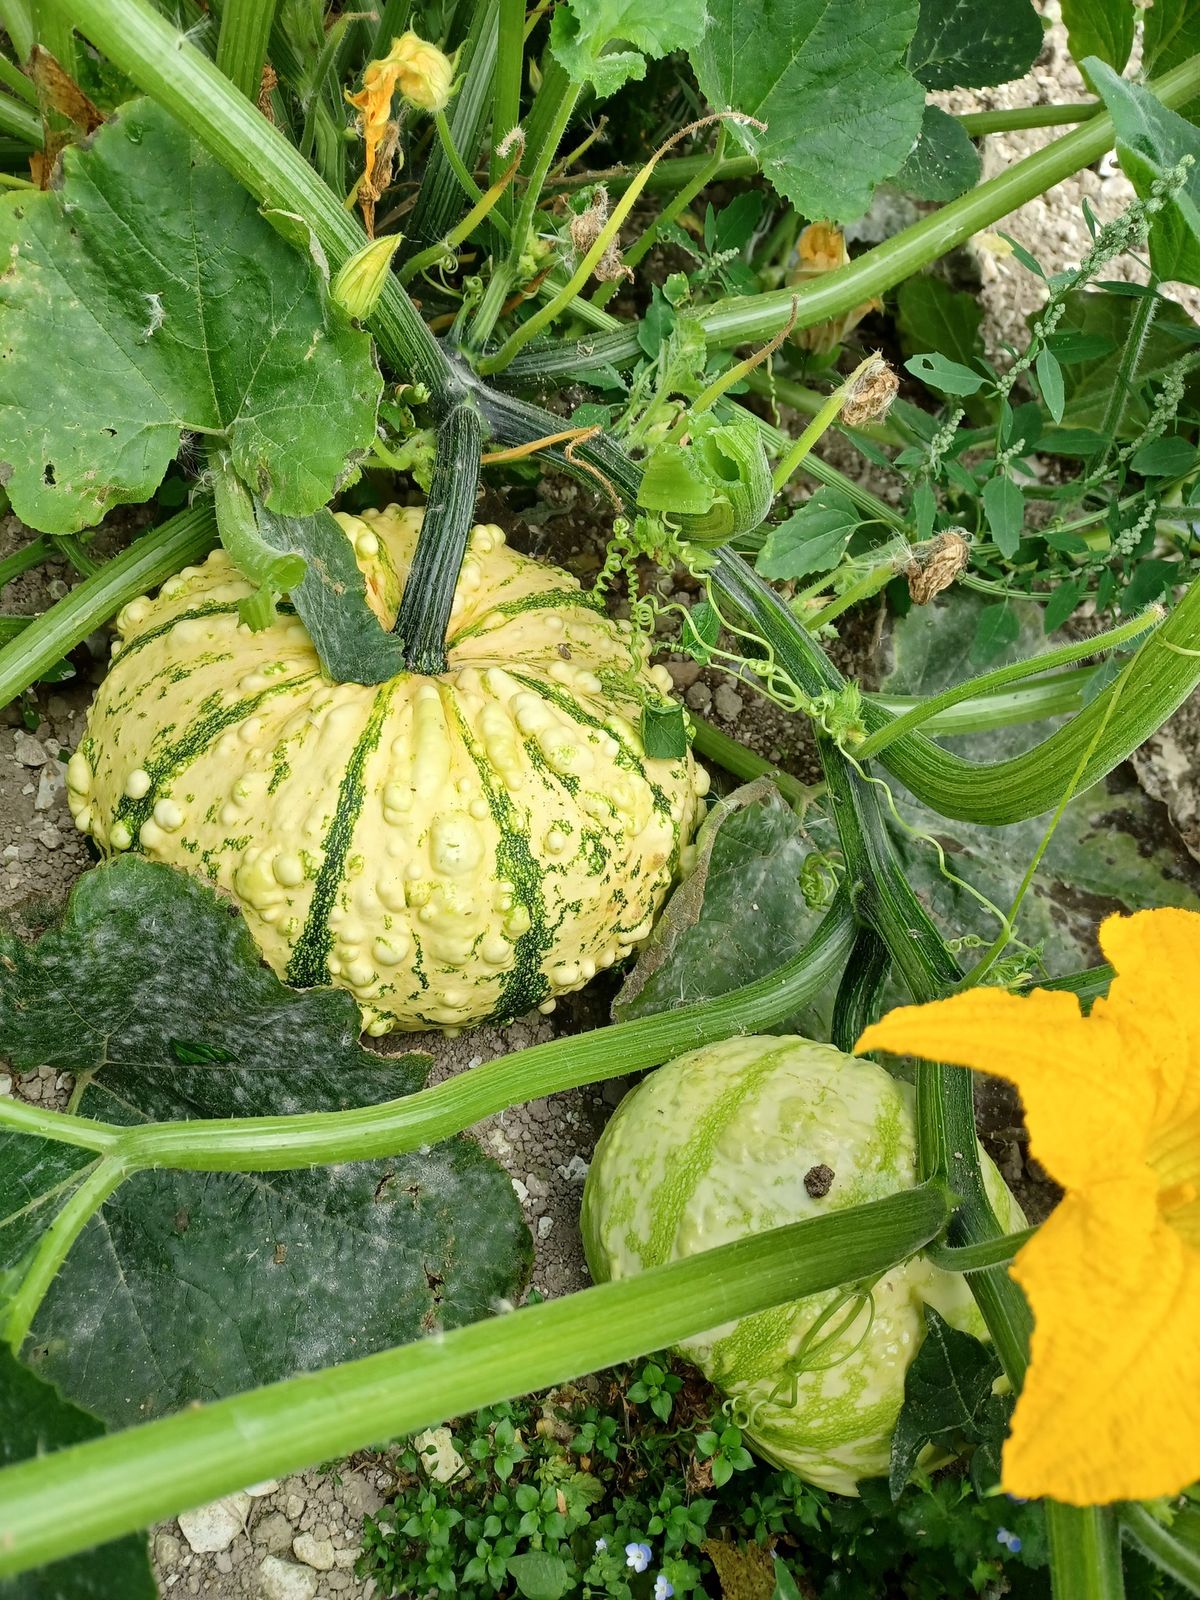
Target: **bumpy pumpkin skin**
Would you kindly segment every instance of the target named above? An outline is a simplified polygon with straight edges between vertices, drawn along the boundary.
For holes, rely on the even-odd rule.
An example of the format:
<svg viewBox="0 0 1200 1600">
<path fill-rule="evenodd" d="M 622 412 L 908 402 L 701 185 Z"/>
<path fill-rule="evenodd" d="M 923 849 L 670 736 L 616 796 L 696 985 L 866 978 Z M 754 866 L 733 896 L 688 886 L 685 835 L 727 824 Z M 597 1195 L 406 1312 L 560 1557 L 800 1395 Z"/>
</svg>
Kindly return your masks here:
<svg viewBox="0 0 1200 1600">
<path fill-rule="evenodd" d="M 654 1073 L 624 1099 L 599 1142 L 585 1186 L 582 1227 L 587 1260 L 596 1281 L 620 1278 L 768 1229 L 883 1197 L 917 1183 L 912 1089 L 876 1065 L 800 1037 L 742 1037 L 688 1053 Z M 842 1290 L 806 1298 L 718 1327 L 679 1347 L 732 1402 L 749 1441 L 761 1455 L 821 1488 L 853 1495 L 861 1478 L 886 1475 L 906 1372 L 924 1337 L 923 1305 L 930 1304 L 953 1326 L 984 1339 L 985 1325 L 963 1276 L 945 1272 L 920 1255 L 883 1275 L 872 1287 L 873 1315 L 864 1301 L 845 1300 Z M 1023 1227 L 1022 1213 L 990 1160 L 981 1151 L 985 1186 L 1003 1228 Z M 804 1177 L 822 1165 L 834 1174 L 826 1193 L 809 1193 Z"/>
<path fill-rule="evenodd" d="M 510 551 L 496 526 L 474 528 L 451 613 L 447 673 L 437 678 L 405 674 L 378 686 L 326 680 L 302 622 L 286 613 L 257 635 L 238 622 L 237 602 L 251 590 L 222 550 L 122 610 L 112 668 L 90 709 L 87 735 L 68 767 L 68 795 L 76 822 L 108 853 L 130 848 L 186 869 L 234 896 L 270 966 L 296 987 L 335 983 L 358 997 L 368 1031 L 455 1029 L 490 1018 L 507 1020 L 581 986 L 643 941 L 693 830 L 707 779 L 691 758 L 648 760 L 640 743 L 638 688 L 661 700 L 671 683 L 628 630 L 599 612 L 570 575 Z M 386 627 L 394 621 L 421 522 L 420 509 L 391 508 L 339 520 L 352 541 L 372 606 Z"/>
</svg>

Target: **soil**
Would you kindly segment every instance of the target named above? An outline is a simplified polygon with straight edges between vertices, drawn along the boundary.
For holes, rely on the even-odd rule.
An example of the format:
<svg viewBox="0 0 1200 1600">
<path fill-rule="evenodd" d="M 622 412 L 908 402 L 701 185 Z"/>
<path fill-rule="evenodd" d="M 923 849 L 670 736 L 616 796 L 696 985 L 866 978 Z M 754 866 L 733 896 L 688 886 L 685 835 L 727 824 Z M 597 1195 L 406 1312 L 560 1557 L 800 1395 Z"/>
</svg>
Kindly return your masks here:
<svg viewBox="0 0 1200 1600">
<path fill-rule="evenodd" d="M 364 1515 L 381 1507 L 393 1482 L 387 1456 L 366 1456 L 247 1491 L 211 1509 L 211 1515 L 163 1523 L 154 1533 L 154 1558 L 162 1595 L 207 1595 L 214 1600 L 303 1600 L 337 1596 L 365 1600 L 373 1588 L 353 1575 Z M 87 705 L 108 653 L 99 636 L 74 657 L 79 674 L 69 682 L 39 687 L 0 715 L 0 915 L 20 908 L 27 919 L 59 903 L 89 861 L 88 847 L 74 829 L 65 801 L 64 762 L 80 738 Z M 567 1294 L 588 1282 L 578 1228 L 579 1198 L 595 1139 L 628 1085 L 616 1080 L 509 1109 L 477 1126 L 476 1136 L 509 1173 L 535 1240 L 534 1287 L 546 1296 Z M 667 655 L 677 690 L 691 709 L 805 782 L 817 779 L 815 755 L 805 724 L 778 711 L 728 675 Z M 1003 225 L 1052 271 L 1077 261 L 1088 245 L 1080 203 L 1086 194 L 1100 216 L 1112 215 L 1132 194 L 1123 175 L 1107 160 L 1020 210 Z M 445 1077 L 496 1055 L 606 1022 L 613 981 L 604 978 L 547 1017 L 535 1015 L 502 1030 L 484 1027 L 452 1039 L 423 1039 L 435 1059 L 434 1078 Z M 1200 700 L 1193 700 L 1134 759 L 1134 771 L 1151 794 L 1167 803 L 1189 849 L 1200 859 L 1200 786 L 1194 754 L 1200 734 Z M 525 517 L 524 544 L 572 568 L 587 582 L 600 564 L 586 525 L 597 513 L 574 486 L 560 481 L 542 489 L 543 500 Z M 979 1109 L 986 1144 L 1033 1217 L 1044 1215 L 1054 1199 L 1053 1187 L 1028 1160 L 1019 1112 L 1012 1092 L 992 1082 L 980 1090 Z M 1024 319 L 1037 301 L 1038 279 L 983 249 L 974 250 L 990 349 L 1021 339 Z M 1085 92 L 1066 54 L 1062 27 L 1055 19 L 1032 79 L 1000 89 L 942 97 L 948 109 L 961 110 L 1081 98 Z M 33 613 L 60 597 L 76 576 L 64 562 L 51 562 L 6 587 L 0 612 Z M 70 1085 L 50 1068 L 18 1077 L 0 1072 L 0 1090 L 52 1105 L 64 1105 Z M 842 662 L 870 681 L 878 671 L 876 616 L 867 614 L 841 647 Z M 985 141 L 985 176 L 1052 136 L 1035 130 Z M 0 557 L 22 545 L 29 535 L 11 516 L 0 522 Z M 114 538 L 141 519 L 136 513 L 110 519 Z M 673 597 L 687 604 L 695 585 L 678 578 Z M 578 532 L 564 550 L 564 528 Z"/>
</svg>

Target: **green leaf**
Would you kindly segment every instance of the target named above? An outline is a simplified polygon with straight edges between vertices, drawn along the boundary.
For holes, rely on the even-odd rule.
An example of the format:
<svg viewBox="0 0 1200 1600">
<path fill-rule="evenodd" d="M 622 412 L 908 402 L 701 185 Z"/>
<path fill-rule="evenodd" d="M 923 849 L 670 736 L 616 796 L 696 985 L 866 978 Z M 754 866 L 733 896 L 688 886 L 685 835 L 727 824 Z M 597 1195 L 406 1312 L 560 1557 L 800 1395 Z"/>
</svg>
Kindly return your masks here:
<svg viewBox="0 0 1200 1600">
<path fill-rule="evenodd" d="M 1181 477 L 1195 469 L 1198 457 L 1196 447 L 1176 434 L 1155 439 L 1140 447 L 1133 455 L 1130 464 L 1134 471 L 1145 477 Z"/>
<path fill-rule="evenodd" d="M 861 522 L 861 517 L 849 500 L 836 489 L 820 488 L 781 524 L 770 528 L 755 563 L 757 571 L 765 577 L 775 579 L 798 578 L 814 572 L 829 571 L 838 565 L 852 535 Z"/>
<path fill-rule="evenodd" d="M 1061 9 L 1063 23 L 1067 28 L 1070 53 L 1076 63 L 1083 63 L 1087 57 L 1098 57 L 1119 74 L 1123 71 L 1131 53 L 1135 31 L 1135 9 L 1132 0 L 1062 0 Z"/>
<path fill-rule="evenodd" d="M 902 284 L 897 294 L 897 317 L 902 347 L 906 355 L 933 350 L 964 366 L 983 352 L 979 331 L 983 312 L 977 296 L 952 289 L 939 278 L 926 274 L 912 276 Z"/>
<path fill-rule="evenodd" d="M 1043 348 L 1036 357 L 1035 369 L 1043 400 L 1055 422 L 1061 422 L 1065 404 L 1064 382 L 1061 367 L 1055 355 L 1049 349 Z"/>
<path fill-rule="evenodd" d="M 802 1600 L 801 1592 L 779 1554 L 775 1553 L 773 1557 L 774 1565 L 775 1586 L 770 1600 Z"/>
<path fill-rule="evenodd" d="M 1019 487 L 1008 476 L 998 476 L 989 480 L 983 487 L 982 500 L 985 516 L 994 541 L 1001 554 L 1007 559 L 1014 555 L 1020 542 L 1024 520 L 1024 497 Z"/>
<path fill-rule="evenodd" d="M 1019 622 L 1016 614 L 1009 602 L 1003 601 L 986 607 L 980 612 L 970 659 L 973 666 L 980 667 L 992 664 L 1017 637 L 1019 630 Z"/>
<path fill-rule="evenodd" d="M 1065 407 L 1063 421 L 1068 429 L 1097 429 L 1106 416 L 1137 306 L 1136 300 L 1111 294 L 1080 291 L 1067 295 L 1065 316 L 1056 337 L 1074 340 L 1074 354 L 1064 355 L 1056 343 L 1056 354 L 1064 366 Z M 1163 299 L 1141 349 L 1137 386 L 1127 397 L 1120 438 L 1132 438 L 1142 431 L 1149 416 L 1144 380 L 1157 378 L 1184 353 L 1184 342 L 1195 326 L 1182 307 Z"/>
<path fill-rule="evenodd" d="M 381 383 L 368 340 L 332 303 L 314 262 L 287 244 L 259 214 L 250 195 L 165 112 L 149 101 L 135 101 L 85 144 L 66 148 L 61 187 L 44 192 L 13 191 L 0 198 L 0 324 L 0 471 L 18 516 L 43 531 L 71 532 L 99 521 L 110 506 L 151 497 L 188 431 L 225 439 L 239 476 L 280 513 L 308 514 L 329 500 L 353 457 L 371 444 Z"/>
<path fill-rule="evenodd" d="M 1200 51 L 1200 0 L 1156 0 L 1155 4 L 1144 11 L 1142 70 L 1146 77 L 1154 79 Z"/>
<path fill-rule="evenodd" d="M 741 0 L 710 0 L 708 23 L 702 42 L 689 51 L 703 95 L 713 106 L 729 106 L 767 124 L 766 132 L 734 125 L 731 133 L 757 157 L 774 188 L 806 216 L 845 221 L 866 211 L 875 186 L 901 169 L 920 134 L 924 96 L 902 63 L 917 21 L 917 0 L 784 0 L 770 7 L 743 4 Z"/>
<path fill-rule="evenodd" d="M 346 534 L 325 507 L 305 519 L 278 516 L 260 502 L 255 507 L 259 533 L 266 545 L 304 557 L 306 564 L 303 580 L 291 593 L 291 600 L 307 630 L 327 675 L 336 682 L 379 683 L 393 678 L 405 669 L 403 641 L 385 629 L 367 604 L 365 580 Z"/>
<path fill-rule="evenodd" d="M 1189 154 L 1193 159 L 1182 188 L 1153 216 L 1149 239 L 1151 264 L 1158 278 L 1200 285 L 1200 130 L 1161 103 L 1148 90 L 1122 79 L 1094 55 L 1086 63 L 1087 71 L 1113 119 L 1116 132 L 1116 148 L 1123 169 L 1141 198 L 1149 197 L 1153 184 Z"/>
<path fill-rule="evenodd" d="M 734 792 L 713 808 L 697 836 L 695 866 L 675 891 L 613 1005 L 614 1020 L 624 1021 L 722 995 L 775 969 L 801 949 L 818 924 L 821 911 L 807 903 L 801 878 L 815 842 L 765 777 Z M 809 1031 L 822 1025 L 817 1014 L 808 1014 L 805 1028 L 795 1018 L 777 1031 Z"/>
<path fill-rule="evenodd" d="M 937 352 L 914 355 L 905 362 L 905 369 L 929 386 L 943 393 L 958 396 L 972 396 L 984 385 L 985 378 L 967 367 L 946 358 Z"/>
<path fill-rule="evenodd" d="M 63 1398 L 22 1366 L 0 1342 L 0 1468 L 95 1438 L 105 1433 L 100 1422 Z M 145 1536 L 131 1535 L 81 1555 L 61 1560 L 16 1579 L 0 1580 L 0 1595 L 5 1600 L 126 1600 L 155 1600 L 159 1593 L 150 1564 Z"/>
<path fill-rule="evenodd" d="M 544 1551 L 531 1551 L 508 1558 L 507 1568 L 522 1596 L 527 1600 L 559 1600 L 571 1586 L 571 1578 L 566 1564 L 561 1557 Z"/>
<path fill-rule="evenodd" d="M 706 600 L 693 605 L 684 617 L 681 630 L 680 647 L 702 665 L 707 664 L 720 635 L 720 618 L 715 608 Z"/>
<path fill-rule="evenodd" d="M 993 1386 L 1002 1369 L 993 1351 L 977 1339 L 950 1326 L 929 1304 L 925 1308 L 926 1335 L 905 1376 L 904 1402 L 893 1434 L 889 1486 L 893 1502 L 899 1499 L 922 1450 L 930 1443 L 956 1451 L 962 1442 L 977 1444 L 994 1432 L 999 1416 L 991 1403 Z"/>
<path fill-rule="evenodd" d="M 1043 628 L 1047 635 L 1054 633 L 1074 612 L 1081 601 L 1087 586 L 1087 579 L 1081 576 L 1060 583 L 1043 609 Z"/>
<path fill-rule="evenodd" d="M 30 1365 L 108 1423 L 128 1423 L 400 1343 L 486 1315 L 496 1299 L 518 1295 L 528 1266 L 529 1240 L 507 1175 L 466 1138 L 393 1159 L 265 1174 L 140 1172 L 120 1186 L 78 1237 L 35 1318 L 24 1353 Z M 290 991 L 262 965 L 242 919 L 207 887 L 169 868 L 129 855 L 87 873 L 74 889 L 61 924 L 30 946 L 7 934 L 0 945 L 0 1053 L 20 1068 L 44 1063 L 82 1078 L 81 1115 L 122 1123 L 304 1112 L 366 1105 L 412 1092 L 423 1075 L 420 1057 L 380 1058 L 360 1048 L 358 1007 L 340 990 Z M 0 1171 L 16 1165 L 28 1212 L 0 1208 L 0 1288 L 12 1293 L 39 1232 L 63 1200 L 54 1183 L 77 1183 L 85 1169 L 66 1167 L 49 1141 L 13 1135 L 0 1150 Z M 32 1200 L 37 1230 L 26 1220 Z"/>
<path fill-rule="evenodd" d="M 919 21 L 907 56 L 908 69 L 929 89 L 970 88 L 1000 84 L 1026 74 L 1043 45 L 1042 25 L 1029 0 L 989 0 L 986 5 L 971 5 L 959 0 L 921 0 Z"/>
<path fill-rule="evenodd" d="M 935 106 L 926 105 L 920 135 L 917 142 L 893 180 L 899 188 L 921 199 L 947 203 L 961 196 L 978 182 L 981 168 L 981 156 L 960 121 Z"/>
<path fill-rule="evenodd" d="M 644 79 L 646 68 L 645 57 L 656 59 L 678 49 L 691 49 L 699 44 L 705 29 L 705 0 L 661 0 L 653 6 L 640 5 L 631 0 L 572 0 L 556 9 L 551 26 L 550 43 L 552 52 L 574 82 L 591 84 L 599 98 L 609 97 L 631 79 Z"/>
<path fill-rule="evenodd" d="M 687 754 L 687 733 L 683 707 L 677 703 L 671 702 L 660 704 L 648 703 L 643 707 L 641 732 L 645 754 L 652 759 L 677 759 Z"/>
</svg>

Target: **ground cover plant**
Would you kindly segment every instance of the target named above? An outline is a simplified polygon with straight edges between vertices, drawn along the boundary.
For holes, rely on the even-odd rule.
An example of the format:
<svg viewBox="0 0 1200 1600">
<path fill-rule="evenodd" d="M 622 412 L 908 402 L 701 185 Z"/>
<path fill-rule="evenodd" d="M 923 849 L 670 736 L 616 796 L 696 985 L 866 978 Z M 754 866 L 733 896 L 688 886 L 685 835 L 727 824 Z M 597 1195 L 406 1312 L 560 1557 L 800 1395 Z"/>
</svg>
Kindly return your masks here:
<svg viewBox="0 0 1200 1600">
<path fill-rule="evenodd" d="M 112 660 L 64 773 L 72 815 L 97 855 L 63 907 L 0 934 L 0 1055 L 71 1076 L 63 1109 L 0 1096 L 0 1590 L 28 1595 L 154 1594 L 142 1529 L 244 1485 L 455 1421 L 465 1473 L 431 1481 L 409 1444 L 398 1501 L 370 1532 L 362 1568 L 393 1593 L 651 1596 L 1007 1593 L 1083 1597 L 1200 1593 L 1193 1483 L 1200 1478 L 1200 1021 L 1193 996 L 1200 900 L 1107 785 L 1198 685 L 1196 325 L 1163 284 L 1200 285 L 1200 25 L 1188 0 L 1065 7 L 1086 102 L 954 117 L 931 96 L 1021 78 L 1044 37 L 1030 0 L 969 12 L 944 0 L 533 6 L 493 0 L 349 11 L 301 0 L 0 0 L 0 481 L 29 540 L 0 566 L 5 583 L 63 554 L 81 580 L 43 613 L 0 617 L 0 700 L 36 715 L 30 693 L 75 671 L 82 643 L 111 624 Z M 527 1299 L 532 1242 L 507 1173 L 468 1134 L 488 1114 L 567 1088 L 651 1071 L 607 1127 L 582 1200 L 591 1289 Z M 610 1024 L 517 1050 L 426 1087 L 427 1056 L 362 1040 L 544 1014 L 609 971 L 622 979 Z M 807 786 L 683 708 L 655 652 L 664 644 L 737 682 L 812 740 L 823 782 Z M 1134 192 L 1073 267 L 1052 273 L 1003 231 L 1008 213 L 1114 150 Z M 1046 1219 L 1027 1217 L 977 1142 L 971 1069 L 1018 1086 L 1033 1150 L 1062 1195 Z M 942 269 L 976 236 L 1042 288 L 1020 345 L 987 351 L 973 300 Z M 555 498 L 570 480 L 600 539 L 586 587 L 555 548 Z M 1043 122 L 1072 129 L 983 182 L 977 138 Z M 834 664 L 866 606 L 892 629 L 886 681 Z M 842 231 L 883 194 L 915 218 L 851 260 Z M 149 508 L 115 551 L 97 526 L 126 506 Z M 522 524 L 542 512 L 547 560 L 522 553 Z"/>
</svg>

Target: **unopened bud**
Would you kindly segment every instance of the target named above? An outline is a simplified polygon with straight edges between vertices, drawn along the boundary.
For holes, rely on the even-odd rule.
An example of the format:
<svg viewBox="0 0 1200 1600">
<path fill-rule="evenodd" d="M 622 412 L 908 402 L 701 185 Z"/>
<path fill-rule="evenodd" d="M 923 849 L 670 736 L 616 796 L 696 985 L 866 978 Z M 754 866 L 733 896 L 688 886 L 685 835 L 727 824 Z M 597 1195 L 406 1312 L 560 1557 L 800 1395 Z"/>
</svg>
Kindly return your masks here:
<svg viewBox="0 0 1200 1600">
<path fill-rule="evenodd" d="M 371 241 L 347 260 L 334 278 L 332 286 L 332 298 L 351 317 L 360 321 L 368 317 L 380 299 L 390 271 L 391 262 L 403 236 L 394 233 Z"/>
<path fill-rule="evenodd" d="M 899 381 L 893 370 L 881 356 L 875 355 L 870 362 L 851 382 L 842 406 L 841 421 L 849 426 L 856 427 L 885 417 L 898 391 Z"/>
</svg>

